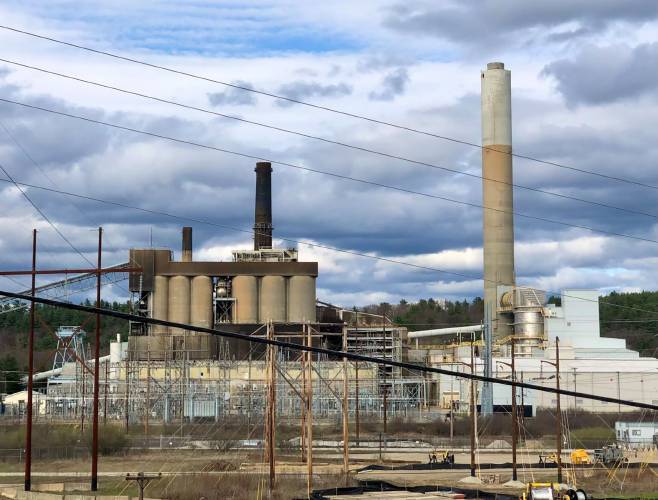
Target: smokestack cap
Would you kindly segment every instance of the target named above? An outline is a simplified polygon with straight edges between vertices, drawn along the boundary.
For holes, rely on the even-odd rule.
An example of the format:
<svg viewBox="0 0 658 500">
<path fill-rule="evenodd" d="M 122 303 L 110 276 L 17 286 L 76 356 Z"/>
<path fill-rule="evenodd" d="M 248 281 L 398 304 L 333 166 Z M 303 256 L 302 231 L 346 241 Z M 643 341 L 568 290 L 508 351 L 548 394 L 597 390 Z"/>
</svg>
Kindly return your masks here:
<svg viewBox="0 0 658 500">
<path fill-rule="evenodd" d="M 257 162 L 256 165 L 255 172 L 263 171 L 268 172 L 272 172 L 271 162 Z"/>
<path fill-rule="evenodd" d="M 487 70 L 500 69 L 504 69 L 504 63 L 502 62 L 491 62 L 487 64 Z"/>
</svg>

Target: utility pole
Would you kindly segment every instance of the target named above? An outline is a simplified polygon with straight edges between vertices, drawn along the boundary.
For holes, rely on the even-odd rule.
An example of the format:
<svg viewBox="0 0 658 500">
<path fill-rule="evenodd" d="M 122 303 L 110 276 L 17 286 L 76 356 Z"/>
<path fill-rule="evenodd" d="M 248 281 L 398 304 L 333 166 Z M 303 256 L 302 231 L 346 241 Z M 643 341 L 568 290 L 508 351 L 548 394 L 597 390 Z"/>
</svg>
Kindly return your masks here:
<svg viewBox="0 0 658 500">
<path fill-rule="evenodd" d="M 450 406 L 449 410 L 450 426 L 450 437 L 451 447 L 452 447 L 454 435 L 454 427 L 453 423 L 454 415 L 454 395 L 453 397 L 454 391 L 453 387 L 454 385 L 454 376 L 451 376 L 450 397 Z"/>
<path fill-rule="evenodd" d="M 91 478 L 91 491 L 97 491 L 98 487 L 98 424 L 99 402 L 99 377 L 100 365 L 99 367 L 101 317 L 100 313 L 96 313 L 94 359 L 95 359 L 94 374 L 93 405 L 92 438 L 92 455 Z M 97 269 L 96 298 L 96 307 L 101 308 L 101 290 L 102 248 L 102 241 L 103 229 L 99 226 L 98 232 Z"/>
<path fill-rule="evenodd" d="M 313 394 L 312 371 L 312 352 L 306 352 L 307 358 L 307 393 L 306 397 L 307 405 L 307 488 L 307 495 L 310 499 L 313 485 L 313 465 L 312 432 L 313 421 L 312 402 Z M 310 324 L 307 324 L 307 346 L 312 347 L 312 337 Z"/>
<path fill-rule="evenodd" d="M 129 371 L 130 367 L 129 358 L 130 354 L 129 353 L 125 360 L 125 396 L 124 400 L 125 406 L 125 416 L 124 414 L 125 422 L 125 433 L 128 434 L 129 430 Z"/>
<path fill-rule="evenodd" d="M 476 424 L 476 417 L 475 396 L 474 391 L 475 389 L 473 377 L 470 380 L 470 411 L 471 415 L 470 436 L 470 466 L 471 478 L 476 476 L 475 454 L 476 438 L 475 434 Z M 470 352 L 470 364 L 471 374 L 474 375 L 474 348 L 473 337 L 471 337 Z"/>
<path fill-rule="evenodd" d="M 355 360 L 355 416 L 356 438 L 356 443 L 357 447 L 360 446 L 360 413 L 359 386 L 359 362 Z"/>
<path fill-rule="evenodd" d="M 276 390 L 275 386 L 276 382 L 276 349 L 274 345 L 267 345 L 267 367 L 268 389 L 266 429 L 267 454 L 269 465 L 269 485 L 270 495 L 274 490 L 276 482 L 275 461 L 275 424 L 276 402 Z M 267 325 L 267 339 L 274 340 L 273 327 L 271 320 Z"/>
<path fill-rule="evenodd" d="M 301 461 L 305 463 L 307 459 L 306 448 L 306 414 L 307 402 L 306 400 L 308 392 L 306 378 L 306 352 L 302 351 L 300 358 L 301 379 L 302 389 L 301 391 L 303 396 L 300 404 L 301 414 L 301 426 L 300 424 L 301 432 L 300 440 L 301 454 Z M 305 326 L 304 326 L 302 343 L 306 345 L 306 337 Z"/>
<path fill-rule="evenodd" d="M 144 413 L 144 429 L 146 441 L 148 444 L 149 434 L 149 428 L 150 420 L 149 422 L 150 402 L 150 390 L 151 374 L 150 353 L 150 349 L 151 348 L 147 347 L 147 368 L 146 379 L 147 377 L 146 386 L 145 404 Z"/>
<path fill-rule="evenodd" d="M 549 364 L 555 367 L 556 373 L 556 388 L 557 392 L 556 407 L 556 450 L 558 471 L 557 474 L 557 482 L 562 483 L 562 423 L 561 404 L 560 381 L 560 364 L 559 343 L 559 339 L 557 336 L 555 340 L 556 358 L 555 363 L 545 360 L 541 360 L 541 362 Z"/>
<path fill-rule="evenodd" d="M 25 445 L 25 455 L 24 491 L 31 491 L 31 469 L 32 447 L 32 431 L 33 409 L 33 382 L 34 360 L 34 338 L 35 316 L 35 302 L 31 302 L 30 307 L 30 325 L 28 343 L 28 362 L 27 401 L 27 415 Z M 36 293 L 36 252 L 37 230 L 33 228 L 32 257 L 31 290 L 32 298 Z"/>
<path fill-rule="evenodd" d="M 359 389 L 359 361 L 354 361 L 355 369 L 355 411 L 356 443 L 357 447 L 360 446 L 360 412 Z M 358 313 L 358 309 L 354 306 L 355 320 L 355 335 L 358 344 L 359 338 Z"/>
<path fill-rule="evenodd" d="M 512 475 L 512 480 L 517 482 L 517 448 L 518 430 L 517 425 L 518 413 L 516 401 L 516 385 L 512 385 L 512 458 L 513 462 Z M 515 344 L 514 337 L 512 337 L 511 346 L 511 363 L 512 381 L 516 383 L 515 366 Z"/>
<path fill-rule="evenodd" d="M 557 402 L 556 410 L 557 430 L 556 444 L 557 456 L 558 473 L 557 477 L 558 483 L 562 483 L 562 425 L 561 404 L 560 381 L 560 365 L 559 342 L 559 338 L 556 336 L 556 362 L 555 360 L 556 376 Z"/>
<path fill-rule="evenodd" d="M 343 403 L 342 407 L 343 427 L 343 471 L 345 475 L 345 482 L 347 487 L 349 470 L 349 423 L 348 419 L 349 405 L 348 365 L 347 357 L 343 357 Z M 347 327 L 343 326 L 343 351 L 347 353 L 347 348 L 348 344 L 347 339 Z"/>
<path fill-rule="evenodd" d="M 125 477 L 127 481 L 135 481 L 139 488 L 139 500 L 144 500 L 144 490 L 145 488 L 151 480 L 159 479 L 163 475 L 160 473 L 157 475 L 146 475 L 142 472 L 137 473 L 139 474 L 133 475 L 129 474 Z"/>
</svg>

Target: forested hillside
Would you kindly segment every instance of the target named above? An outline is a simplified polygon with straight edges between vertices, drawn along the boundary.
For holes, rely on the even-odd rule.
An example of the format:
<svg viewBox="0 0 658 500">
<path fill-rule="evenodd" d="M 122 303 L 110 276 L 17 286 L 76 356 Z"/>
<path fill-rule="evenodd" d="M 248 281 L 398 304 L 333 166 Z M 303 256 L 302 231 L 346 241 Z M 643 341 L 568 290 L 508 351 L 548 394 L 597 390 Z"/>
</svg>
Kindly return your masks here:
<svg viewBox="0 0 658 500">
<path fill-rule="evenodd" d="M 49 369 L 52 364 L 52 351 L 57 345 L 53 332 L 60 326 L 82 326 L 87 333 L 86 344 L 92 346 L 95 333 L 95 316 L 82 312 L 59 308 L 38 305 L 36 309 L 35 336 L 35 366 L 37 370 Z M 6 307 L 0 311 L 0 386 L 4 380 L 3 371 L 13 371 L 26 368 L 27 362 L 27 347 L 29 327 L 29 308 L 20 308 Z M 109 342 L 119 333 L 126 337 L 128 326 L 126 321 L 108 317 L 102 317 L 101 324 L 101 353 L 106 355 L 109 351 Z M 111 303 L 102 301 L 102 307 L 127 312 L 130 306 L 126 303 Z M 88 300 L 84 305 L 92 305 Z"/>
</svg>

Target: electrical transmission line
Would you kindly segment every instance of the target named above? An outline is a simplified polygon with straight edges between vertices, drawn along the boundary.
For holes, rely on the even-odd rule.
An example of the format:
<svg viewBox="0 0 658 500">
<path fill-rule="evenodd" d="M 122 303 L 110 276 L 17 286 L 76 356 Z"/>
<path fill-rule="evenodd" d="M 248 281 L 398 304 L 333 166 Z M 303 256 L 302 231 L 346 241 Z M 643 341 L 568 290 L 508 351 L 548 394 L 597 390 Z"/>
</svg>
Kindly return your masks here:
<svg viewBox="0 0 658 500">
<path fill-rule="evenodd" d="M 259 161 L 266 161 L 271 163 L 340 179 L 424 197 L 501 213 L 506 213 L 525 218 L 585 230 L 610 236 L 616 236 L 646 242 L 658 244 L 658 240 L 600 229 L 584 225 L 570 223 L 522 213 L 514 211 L 509 211 L 486 206 L 476 203 L 457 200 L 443 196 L 418 191 L 336 173 L 312 168 L 251 154 L 239 152 L 206 144 L 165 135 L 125 126 L 74 114 L 3 98 L 0 98 L 0 102 L 3 102 L 80 120 L 117 129 L 136 133 L 169 141 L 224 153 Z"/>
<path fill-rule="evenodd" d="M 92 266 L 94 265 L 59 229 L 43 211 L 27 194 L 8 172 L 4 166 L 0 163 L 0 169 L 19 191 L 38 213 L 52 228 L 72 250 L 83 258 L 88 263 Z"/>
<path fill-rule="evenodd" d="M 7 59 L 0 58 L 0 62 L 3 62 L 24 68 L 75 81 L 81 83 L 178 107 L 240 122 L 318 141 L 346 148 L 412 164 L 431 168 L 460 175 L 483 180 L 560 198 L 575 201 L 637 215 L 658 219 L 658 215 L 651 213 L 635 210 L 577 197 L 543 189 L 499 180 L 468 172 L 435 164 L 417 160 L 406 157 L 327 138 L 285 128 L 232 115 L 155 96 L 71 75 Z"/>
<path fill-rule="evenodd" d="M 501 379 L 473 373 L 463 372 L 400 361 L 379 358 L 351 352 L 335 350 L 321 347 L 309 346 L 286 341 L 216 329 L 152 318 L 96 307 L 75 304 L 23 294 L 0 290 L 0 294 L 14 299 L 30 301 L 45 305 L 113 317 L 119 319 L 175 328 L 245 341 L 251 343 L 275 346 L 280 348 L 338 357 L 357 361 L 401 368 L 409 370 L 433 373 L 465 379 L 491 383 L 556 394 L 568 397 L 581 398 L 650 410 L 658 411 L 658 405 L 574 391 L 548 386 L 537 385 L 513 380 Z"/>
<path fill-rule="evenodd" d="M 195 223 L 246 234 L 253 236 L 261 234 L 251 229 L 246 229 L 198 218 L 130 205 L 128 204 L 60 190 L 37 185 L 19 182 L 18 184 L 25 187 L 42 190 L 65 196 L 68 196 L 127 209 L 133 210 L 152 215 L 157 215 L 181 221 Z M 379 256 L 314 242 L 310 242 L 286 237 L 277 236 L 277 238 L 289 243 L 325 249 L 331 251 L 409 267 L 420 270 L 442 273 L 468 279 L 489 282 L 499 285 L 511 285 L 501 281 L 489 280 L 482 276 L 477 276 L 414 263 L 397 259 Z M 656 314 L 658 311 L 649 310 L 602 301 L 573 296 L 550 290 L 541 290 L 549 294 L 560 294 L 565 297 L 569 297 L 583 301 L 604 304 L 613 307 L 651 314 Z M 0 182 L 10 182 L 9 180 L 0 178 Z"/>
<path fill-rule="evenodd" d="M 373 123 L 459 144 L 465 145 L 485 150 L 500 151 L 476 143 L 382 120 L 326 106 L 315 104 L 273 93 L 247 87 L 235 83 L 231 83 L 169 67 L 148 62 L 66 41 L 5 25 L 0 25 L 1 29 L 40 39 L 120 60 L 141 65 L 155 69 L 220 85 L 273 98 L 308 107 L 366 121 Z M 656 190 L 658 190 L 658 186 L 649 184 L 634 180 L 605 174 L 537 158 L 529 155 L 511 152 L 505 152 L 510 156 L 594 176 Z"/>
</svg>

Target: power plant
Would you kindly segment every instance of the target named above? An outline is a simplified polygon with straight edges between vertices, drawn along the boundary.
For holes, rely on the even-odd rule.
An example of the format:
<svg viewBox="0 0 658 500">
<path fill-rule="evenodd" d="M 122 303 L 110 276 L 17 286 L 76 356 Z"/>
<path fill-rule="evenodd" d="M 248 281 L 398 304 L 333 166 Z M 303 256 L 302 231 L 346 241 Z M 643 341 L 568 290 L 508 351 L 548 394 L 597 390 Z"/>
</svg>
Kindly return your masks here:
<svg viewBox="0 0 658 500">
<path fill-rule="evenodd" d="M 130 289 L 139 305 L 139 313 L 145 316 L 208 328 L 220 325 L 238 332 L 251 333 L 257 326 L 268 322 L 285 323 L 288 331 L 299 333 L 301 325 L 316 322 L 316 282 L 318 267 L 316 262 L 299 262 L 297 251 L 291 248 L 279 249 L 272 247 L 271 163 L 260 162 L 256 166 L 256 194 L 253 250 L 234 250 L 232 262 L 203 262 L 193 260 L 192 227 L 183 227 L 181 261 L 173 261 L 173 252 L 168 249 L 130 249 L 130 261 L 143 269 L 143 273 L 133 273 L 130 278 Z M 185 352 L 190 359 L 209 359 L 218 357 L 216 337 L 158 327 L 148 328 L 143 324 L 135 323 L 131 329 L 129 353 L 132 359 L 164 359 L 168 353 L 175 351 Z"/>
<path fill-rule="evenodd" d="M 316 280 L 321 277 L 317 262 L 300 262 L 297 249 L 273 247 L 272 164 L 259 161 L 255 169 L 254 249 L 235 249 L 230 262 L 195 260 L 192 227 L 182 227 L 180 260 L 170 248 L 132 248 L 124 265 L 143 269 L 129 274 L 129 288 L 136 312 L 139 316 L 257 336 L 268 336 L 317 346 L 468 372 L 473 349 L 473 372 L 502 378 L 509 377 L 512 352 L 516 358 L 516 377 L 545 386 L 556 382 L 547 364 L 555 360 L 558 337 L 561 354 L 560 376 L 563 389 L 591 389 L 593 393 L 615 397 L 622 392 L 631 400 L 658 402 L 658 360 L 627 349 L 623 340 L 600 338 L 598 292 L 591 290 L 564 290 L 559 305 L 547 304 L 546 292 L 518 284 L 515 276 L 511 73 L 501 62 L 491 62 L 481 73 L 483 240 L 484 268 L 484 316 L 478 325 L 409 332 L 388 318 L 320 302 L 316 296 Z M 118 338 L 101 362 L 108 417 L 133 421 L 148 419 L 171 421 L 201 417 L 218 419 L 225 414 L 263 413 L 267 382 L 264 348 L 240 341 L 134 321 L 130 325 L 127 340 Z M 377 415 L 383 412 L 419 419 L 445 414 L 449 407 L 466 413 L 471 388 L 461 379 L 445 375 L 411 373 L 405 370 L 368 363 L 352 363 L 345 369 L 342 359 L 316 355 L 310 380 L 303 381 L 304 361 L 299 354 L 281 350 L 278 354 L 277 404 L 280 417 L 297 418 L 302 409 L 299 395 L 304 383 L 315 386 L 314 411 L 320 417 L 339 418 L 343 390 L 350 391 L 348 412 Z M 54 417 L 69 417 L 88 410 L 92 380 L 79 363 L 68 359 L 34 378 L 50 381 L 39 411 Z M 474 390 L 482 413 L 508 411 L 512 396 L 509 388 L 477 383 Z M 529 412 L 556 405 L 556 397 L 520 390 L 519 402 Z M 562 406 L 601 412 L 625 411 L 615 405 L 565 398 Z M 341 370 L 348 375 L 348 383 L 341 382 Z"/>
</svg>

